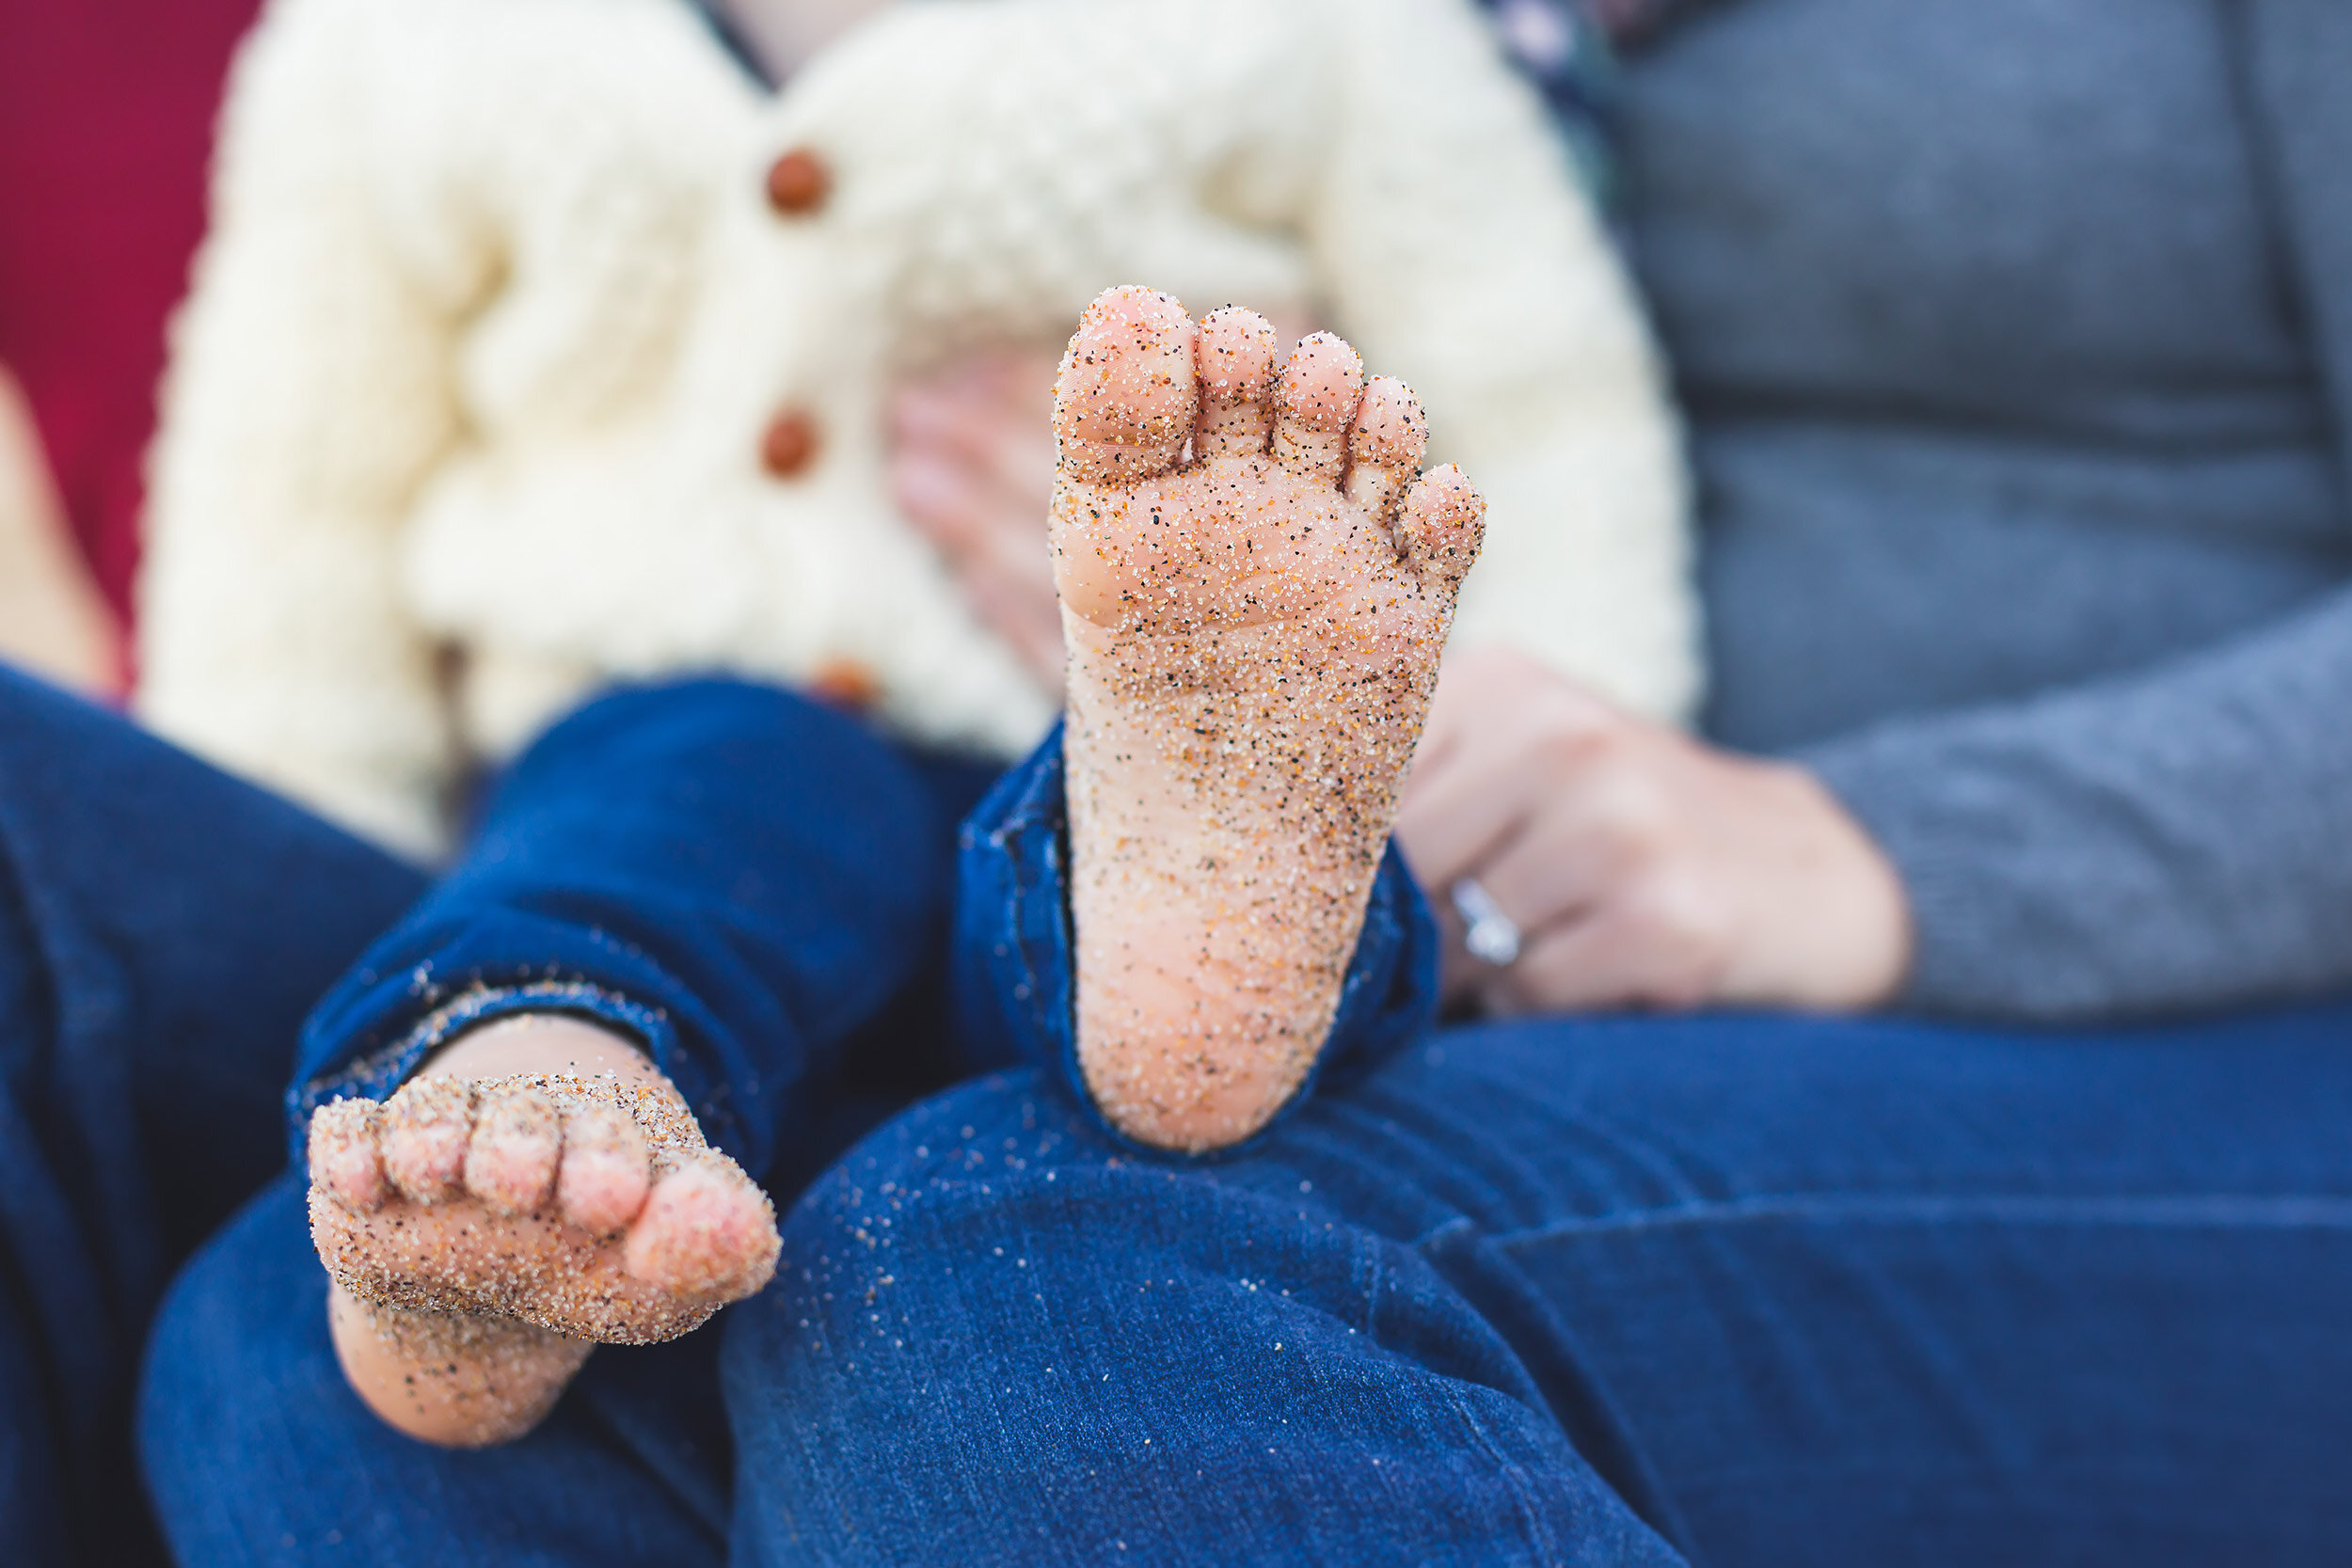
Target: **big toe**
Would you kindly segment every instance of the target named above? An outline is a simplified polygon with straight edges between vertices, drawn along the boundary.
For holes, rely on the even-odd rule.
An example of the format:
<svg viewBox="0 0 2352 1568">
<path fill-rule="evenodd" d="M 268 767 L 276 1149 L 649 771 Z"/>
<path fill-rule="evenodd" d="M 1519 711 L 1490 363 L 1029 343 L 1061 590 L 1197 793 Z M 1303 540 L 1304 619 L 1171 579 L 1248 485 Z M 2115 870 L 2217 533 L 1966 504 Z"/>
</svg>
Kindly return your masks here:
<svg viewBox="0 0 2352 1568">
<path fill-rule="evenodd" d="M 1195 371 L 1195 327 L 1182 305 L 1167 293 L 1131 285 L 1108 290 L 1089 306 L 1062 360 L 1056 386 L 1055 422 L 1063 477 L 1082 483 L 1127 485 L 1162 474 L 1177 462 L 1193 432 L 1198 398 Z"/>
<path fill-rule="evenodd" d="M 633 1277 L 682 1298 L 737 1300 L 758 1291 L 772 1275 L 780 1244 L 772 1203 L 731 1161 L 707 1152 L 671 1172 L 656 1184 L 625 1246 L 625 1267 Z"/>
</svg>

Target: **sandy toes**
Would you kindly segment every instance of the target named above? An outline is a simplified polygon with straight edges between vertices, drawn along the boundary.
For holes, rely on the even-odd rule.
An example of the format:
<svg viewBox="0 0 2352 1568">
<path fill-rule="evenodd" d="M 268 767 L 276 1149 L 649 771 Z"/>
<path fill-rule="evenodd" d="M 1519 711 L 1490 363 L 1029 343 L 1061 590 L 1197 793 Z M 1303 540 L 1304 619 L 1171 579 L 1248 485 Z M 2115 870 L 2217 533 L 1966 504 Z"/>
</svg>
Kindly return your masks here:
<svg viewBox="0 0 2352 1568">
<path fill-rule="evenodd" d="M 429 1441 L 465 1445 L 508 1440 L 537 1424 L 596 1342 L 645 1344 L 696 1329 L 723 1306 L 757 1291 L 772 1274 L 778 1246 L 772 1204 L 732 1161 L 710 1148 L 678 1093 L 622 1039 L 578 1019 L 545 1017 L 495 1023 L 459 1041 L 385 1103 L 337 1101 L 312 1117 L 310 1149 L 312 1239 L 335 1286 L 330 1317 L 340 1355 L 356 1389 L 391 1424 Z"/>
</svg>

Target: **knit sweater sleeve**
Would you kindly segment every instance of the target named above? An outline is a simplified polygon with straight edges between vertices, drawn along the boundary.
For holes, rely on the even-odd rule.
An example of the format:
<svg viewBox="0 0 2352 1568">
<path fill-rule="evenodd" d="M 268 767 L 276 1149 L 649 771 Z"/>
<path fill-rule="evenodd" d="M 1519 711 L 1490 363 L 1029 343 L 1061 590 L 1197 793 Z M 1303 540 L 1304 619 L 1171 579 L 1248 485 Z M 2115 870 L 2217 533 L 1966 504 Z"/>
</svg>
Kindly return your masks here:
<svg viewBox="0 0 2352 1568">
<path fill-rule="evenodd" d="M 1904 1003 L 1926 1010 L 1968 1015 L 2055 1020 L 2210 1008 L 2347 987 L 2352 979 L 2352 592 L 2258 634 L 2138 675 L 2001 706 L 1892 722 L 1802 754 L 1885 848 L 1906 883 L 1917 948 Z"/>
<path fill-rule="evenodd" d="M 453 310 L 481 280 L 455 277 L 439 296 L 407 274 L 383 241 L 364 161 L 362 64 L 339 5 L 278 4 L 243 53 L 232 79 L 215 167 L 212 230 L 198 261 L 192 295 L 177 322 L 154 466 L 141 595 L 139 711 L 157 729 L 214 760 L 293 795 L 368 836 L 412 853 L 431 853 L 441 838 L 436 798 L 453 761 L 428 641 L 400 605 L 396 528 L 411 493 L 458 433 L 452 388 Z"/>
<path fill-rule="evenodd" d="M 411 525 L 462 454 L 516 451 L 551 431 L 605 430 L 624 409 L 663 396 L 706 220 L 708 182 L 731 172 L 710 150 L 741 95 L 681 8 L 653 2 L 582 8 L 564 0 L 276 0 L 246 44 L 231 85 L 216 165 L 211 227 L 177 331 L 156 456 L 141 642 L 143 715 L 171 736 L 394 847 L 428 854 L 445 847 L 448 785 L 466 762 L 437 653 Z"/>
</svg>

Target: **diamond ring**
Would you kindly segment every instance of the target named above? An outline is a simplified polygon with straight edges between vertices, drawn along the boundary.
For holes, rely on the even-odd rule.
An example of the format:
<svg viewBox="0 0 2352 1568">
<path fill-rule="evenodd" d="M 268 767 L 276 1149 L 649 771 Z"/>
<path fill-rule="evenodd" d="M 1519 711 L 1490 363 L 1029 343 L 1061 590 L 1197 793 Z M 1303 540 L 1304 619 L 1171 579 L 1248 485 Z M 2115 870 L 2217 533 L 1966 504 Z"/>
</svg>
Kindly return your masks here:
<svg viewBox="0 0 2352 1568">
<path fill-rule="evenodd" d="M 1522 931 L 1475 879 L 1466 877 L 1453 883 L 1449 895 L 1466 928 L 1465 946 L 1472 957 L 1498 969 L 1511 965 L 1521 953 Z"/>
</svg>

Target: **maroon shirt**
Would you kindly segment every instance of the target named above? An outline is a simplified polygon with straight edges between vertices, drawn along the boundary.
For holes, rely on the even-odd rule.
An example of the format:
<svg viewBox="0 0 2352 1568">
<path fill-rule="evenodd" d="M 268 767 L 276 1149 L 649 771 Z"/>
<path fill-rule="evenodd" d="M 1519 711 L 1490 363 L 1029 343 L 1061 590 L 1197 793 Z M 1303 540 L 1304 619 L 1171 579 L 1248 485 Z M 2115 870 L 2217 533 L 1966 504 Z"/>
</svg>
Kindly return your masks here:
<svg viewBox="0 0 2352 1568">
<path fill-rule="evenodd" d="M 128 625 L 138 548 L 144 454 L 154 426 L 167 317 L 186 287 L 189 261 L 205 224 L 207 163 L 232 48 L 259 10 L 257 0 L 0 0 L 0 357 L 23 382 L 71 521 L 105 596 Z"/>
</svg>

